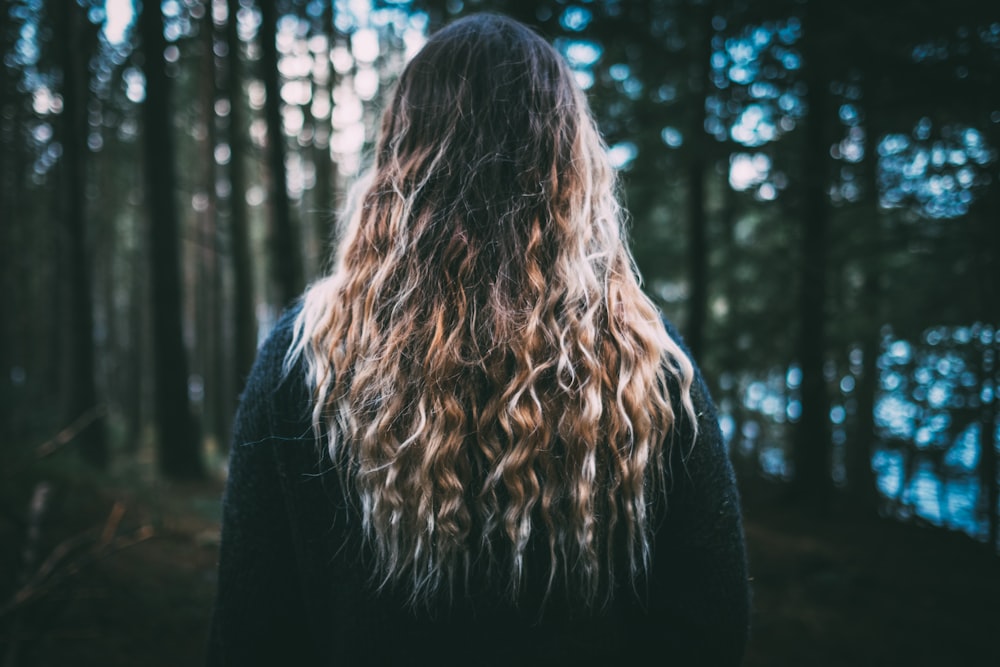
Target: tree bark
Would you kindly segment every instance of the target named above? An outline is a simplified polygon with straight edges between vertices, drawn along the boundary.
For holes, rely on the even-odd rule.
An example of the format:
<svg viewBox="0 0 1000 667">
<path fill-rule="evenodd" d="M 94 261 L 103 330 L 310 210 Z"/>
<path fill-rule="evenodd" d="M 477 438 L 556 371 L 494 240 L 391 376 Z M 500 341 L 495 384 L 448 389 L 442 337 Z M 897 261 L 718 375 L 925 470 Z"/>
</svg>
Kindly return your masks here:
<svg viewBox="0 0 1000 667">
<path fill-rule="evenodd" d="M 148 312 L 144 306 L 150 289 L 148 272 L 145 259 L 148 255 L 145 238 L 147 230 L 142 228 L 143 220 L 136 220 L 136 244 L 129 252 L 128 272 L 129 276 L 128 325 L 130 343 L 125 361 L 126 368 L 123 379 L 123 402 L 122 407 L 125 418 L 125 450 L 132 454 L 139 450 L 145 423 L 144 414 L 148 414 L 148 401 L 144 400 L 148 390 L 146 382 L 148 365 L 149 337 Z"/>
<path fill-rule="evenodd" d="M 14 142 L 14 119 L 8 117 L 8 108 L 13 111 L 16 107 L 16 79 L 13 68 L 0 66 L 0 144 L 5 148 L 0 153 L 0 210 L 11 216 L 4 224 L 0 224 L 0 312 L 7 313 L 17 312 L 15 295 L 16 283 L 14 279 L 12 248 L 14 235 L 11 220 L 17 220 L 15 205 L 16 184 L 15 152 L 20 150 Z M 14 436 L 14 394 L 11 377 L 12 368 L 15 363 L 13 351 L 14 339 L 13 318 L 3 317 L 0 321 L 0 441 L 9 442 Z M 4 9 L 0 14 L 0 57 L 10 52 L 16 42 L 16 28 L 8 10 Z"/>
<path fill-rule="evenodd" d="M 242 389 L 256 355 L 257 341 L 257 326 L 254 301 L 253 271 L 250 246 L 248 209 L 246 201 L 247 182 L 245 164 L 247 150 L 245 109 L 242 88 L 241 53 L 242 47 L 237 28 L 237 15 L 240 5 L 239 0 L 227 0 L 228 14 L 226 28 L 228 55 L 225 90 L 230 103 L 229 126 L 229 142 L 231 154 L 229 166 L 230 192 L 230 229 L 232 253 L 234 302 L 233 311 L 233 388 L 238 391 Z M 236 402 L 234 395 L 231 408 L 235 409 Z"/>
<path fill-rule="evenodd" d="M 872 461 L 876 439 L 875 408 L 880 377 L 877 363 L 880 352 L 880 309 L 881 292 L 879 276 L 873 265 L 867 271 L 862 288 L 862 309 L 868 315 L 864 318 L 866 330 L 862 333 L 862 371 L 857 391 L 857 417 L 855 434 L 847 443 L 847 475 L 849 494 L 856 509 L 866 514 L 875 514 L 878 506 L 877 486 Z"/>
<path fill-rule="evenodd" d="M 989 387 L 990 401 L 985 401 L 980 414 L 979 436 L 980 458 L 979 468 L 980 480 L 980 503 L 987 522 L 987 542 L 991 551 L 997 551 L 1000 534 L 1000 515 L 998 515 L 998 503 L 1000 503 L 1000 489 L 997 478 L 998 472 L 998 461 L 996 435 L 998 410 L 996 393 L 998 385 L 997 358 L 1000 348 L 995 341 L 991 344 L 983 347 L 981 363 L 981 395 Z"/>
<path fill-rule="evenodd" d="M 323 118 L 314 118 L 317 128 L 314 134 L 313 154 L 316 165 L 316 186 L 315 190 L 316 212 L 316 233 L 319 246 L 318 251 L 319 268 L 320 274 L 328 266 L 332 252 L 332 244 L 334 240 L 334 222 L 336 218 L 334 195 L 336 190 L 337 166 L 331 157 L 330 146 L 332 131 L 331 119 L 333 106 L 333 93 L 338 81 L 338 74 L 331 63 L 327 52 L 324 66 L 329 74 L 325 87 L 314 85 L 315 94 L 323 94 L 330 98 L 330 114 Z M 328 37 L 328 52 L 336 45 L 338 34 L 334 21 L 333 3 L 324 3 L 321 24 Z"/>
<path fill-rule="evenodd" d="M 813 513 L 826 513 L 832 495 L 831 462 L 831 433 L 829 419 L 829 401 L 824 373 L 824 361 L 826 345 L 826 278 L 829 207 L 827 188 L 829 169 L 828 108 L 829 104 L 822 45 L 818 41 L 825 18 L 821 3 L 812 0 L 806 4 L 803 47 L 805 58 L 808 115 L 803 146 L 803 180 L 800 225 L 801 229 L 798 356 L 802 374 L 801 393 L 802 411 L 793 442 L 795 471 L 793 494 L 797 501 Z"/>
<path fill-rule="evenodd" d="M 176 179 L 174 146 L 170 112 L 170 80 L 167 74 L 164 53 L 163 18 L 159 4 L 146 2 L 140 14 L 139 23 L 145 61 L 146 97 L 143 107 L 146 191 L 146 201 L 150 215 L 150 250 L 153 297 L 153 346 L 158 459 L 161 472 L 172 479 L 197 478 L 203 476 L 200 445 L 190 410 L 187 391 L 188 362 L 182 336 L 182 322 L 178 210 L 175 194 Z"/>
<path fill-rule="evenodd" d="M 707 220 L 704 203 L 704 190 L 705 168 L 704 161 L 699 157 L 692 157 L 688 164 L 689 277 L 690 291 L 688 297 L 687 319 L 685 340 L 695 361 L 703 361 L 704 334 L 707 314 L 708 287 L 707 282 L 707 249 L 706 228 Z"/>
<path fill-rule="evenodd" d="M 68 244 L 66 277 L 69 290 L 69 334 L 67 358 L 70 366 L 70 376 L 68 404 L 69 413 L 63 419 L 68 423 L 96 406 L 98 401 L 95 379 L 94 326 L 92 284 L 86 215 L 87 149 L 88 124 L 87 113 L 87 98 L 90 56 L 96 43 L 96 30 L 85 16 L 85 9 L 71 2 L 60 11 L 53 12 L 63 74 L 62 163 L 59 175 L 61 214 Z M 106 468 L 109 456 L 103 419 L 97 419 L 78 434 L 78 448 L 84 460 L 98 468 Z"/>
<path fill-rule="evenodd" d="M 196 290 L 199 317 L 199 371 L 203 378 L 204 390 L 201 417 L 204 435 L 209 435 L 218 443 L 228 441 L 228 418 L 220 406 L 227 394 L 226 348 L 221 339 L 221 313 L 223 304 L 220 276 L 221 271 L 218 238 L 218 199 L 216 190 L 217 170 L 215 155 L 217 136 L 215 120 L 215 102 L 218 90 L 216 71 L 215 41 L 216 36 L 211 12 L 205 11 L 201 26 L 201 67 L 199 85 L 201 116 L 200 122 L 205 127 L 200 147 L 202 170 L 200 175 L 201 187 L 207 199 L 205 209 L 198 214 L 199 241 L 197 250 L 200 289 Z"/>
<path fill-rule="evenodd" d="M 691 7 L 691 23 L 695 30 L 690 72 L 691 94 L 690 124 L 688 133 L 688 191 L 687 195 L 689 248 L 688 254 L 689 268 L 688 280 L 690 287 L 685 340 L 695 360 L 702 361 L 708 300 L 708 272 L 707 219 L 705 203 L 705 179 L 707 142 L 704 128 L 705 122 L 706 97 L 708 92 L 708 66 L 711 55 L 712 13 L 711 4 L 707 4 Z"/>
<path fill-rule="evenodd" d="M 980 340 L 980 397 L 990 397 L 983 400 L 980 412 L 979 445 L 980 450 L 979 471 L 980 491 L 979 506 L 987 524 L 987 539 L 990 550 L 995 553 L 999 549 L 1000 529 L 1000 484 L 998 480 L 998 458 L 996 434 L 1000 399 L 997 394 L 1000 383 L 1000 279 L 991 260 L 1000 255 L 1000 230 L 997 225 L 997 213 L 1000 209 L 1000 197 L 995 193 L 988 193 L 981 205 L 969 218 L 972 231 L 970 238 L 973 246 L 970 250 L 976 264 L 976 287 L 981 324 L 991 330 L 990 342 Z"/>
<path fill-rule="evenodd" d="M 291 210 L 287 187 L 285 160 L 286 147 L 281 112 L 280 82 L 277 66 L 278 57 L 276 43 L 277 14 L 275 3 L 265 0 L 259 3 L 261 12 L 261 26 L 259 32 L 261 47 L 261 65 L 266 93 L 265 106 L 265 116 L 267 127 L 267 163 L 269 176 L 270 230 L 269 235 L 270 265 L 272 279 L 280 306 L 285 307 L 300 295 L 304 286 L 301 250 L 297 233 L 291 218 Z"/>
<path fill-rule="evenodd" d="M 857 419 L 853 436 L 847 443 L 847 476 L 849 497 L 854 508 L 864 514 L 876 514 L 878 509 L 877 481 L 871 464 L 877 438 L 875 413 L 880 377 L 877 361 L 881 350 L 880 330 L 883 320 L 882 296 L 883 236 L 883 212 L 880 205 L 880 187 L 878 175 L 878 144 L 882 131 L 877 109 L 880 96 L 881 70 L 874 58 L 866 79 L 865 98 L 868 102 L 865 131 L 864 170 L 867 183 L 868 210 L 870 217 L 861 218 L 862 227 L 858 230 L 859 238 L 868 249 L 862 264 L 864 275 L 860 298 L 861 311 L 864 315 L 861 334 L 862 372 L 857 388 Z"/>
</svg>

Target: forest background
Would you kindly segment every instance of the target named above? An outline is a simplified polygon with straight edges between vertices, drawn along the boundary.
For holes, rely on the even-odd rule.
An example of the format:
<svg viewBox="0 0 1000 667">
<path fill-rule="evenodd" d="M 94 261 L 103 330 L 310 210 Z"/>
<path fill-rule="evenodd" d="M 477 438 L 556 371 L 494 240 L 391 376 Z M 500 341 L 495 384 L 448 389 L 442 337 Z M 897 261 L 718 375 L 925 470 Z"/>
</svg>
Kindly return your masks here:
<svg viewBox="0 0 1000 667">
<path fill-rule="evenodd" d="M 711 387 L 743 492 L 756 600 L 749 664 L 1000 664 L 995 630 L 1000 620 L 997 382 L 1000 377 L 1000 7 L 980 0 L 925 1 L 709 0 L 472 1 L 298 0 L 4 0 L 0 7 L 0 621 L 1 664 L 131 664 L 154 641 L 165 665 L 196 662 L 210 608 L 221 490 L 233 411 L 256 348 L 282 309 L 328 266 L 338 209 L 351 182 L 368 163 L 380 110 L 403 65 L 435 28 L 466 12 L 498 10 L 532 25 L 556 45 L 587 92 L 623 184 L 633 246 L 648 291 L 680 328 Z M 171 632 L 154 637 L 135 623 L 138 613 Z"/>
</svg>

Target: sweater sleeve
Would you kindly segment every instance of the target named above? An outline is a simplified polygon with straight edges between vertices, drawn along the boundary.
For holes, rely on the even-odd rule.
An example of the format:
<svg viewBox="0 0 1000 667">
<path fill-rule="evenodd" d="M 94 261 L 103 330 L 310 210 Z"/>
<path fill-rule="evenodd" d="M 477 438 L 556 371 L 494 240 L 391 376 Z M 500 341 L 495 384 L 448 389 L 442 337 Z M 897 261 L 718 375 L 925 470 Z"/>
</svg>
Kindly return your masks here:
<svg viewBox="0 0 1000 667">
<path fill-rule="evenodd" d="M 282 362 L 289 343 L 290 317 L 286 316 L 262 348 L 247 383 L 235 420 L 229 460 L 229 471 L 223 502 L 223 516 L 217 592 L 210 631 L 207 665 L 258 665 L 297 664 L 293 657 L 309 649 L 308 623 L 304 613 L 289 521 L 276 461 L 276 447 L 283 445 L 274 427 L 275 403 L 281 400 Z"/>
<path fill-rule="evenodd" d="M 681 410 L 671 446 L 669 483 L 665 514 L 657 529 L 649 585 L 649 619 L 661 627 L 649 629 L 675 646 L 665 647 L 667 653 L 678 657 L 676 665 L 738 665 L 742 658 L 748 634 L 750 596 L 742 521 L 735 477 L 719 427 L 717 415 L 700 372 L 696 369 L 692 398 L 697 418 L 697 435 L 696 439 L 690 422 Z M 671 336 L 681 341 L 675 330 L 668 326 Z"/>
</svg>

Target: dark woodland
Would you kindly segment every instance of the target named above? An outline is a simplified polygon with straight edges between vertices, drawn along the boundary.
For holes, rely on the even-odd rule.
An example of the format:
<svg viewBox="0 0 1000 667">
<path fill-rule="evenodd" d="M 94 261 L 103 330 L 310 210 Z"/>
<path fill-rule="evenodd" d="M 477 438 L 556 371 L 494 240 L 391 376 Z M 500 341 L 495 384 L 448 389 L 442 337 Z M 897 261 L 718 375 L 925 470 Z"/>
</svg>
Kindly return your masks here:
<svg viewBox="0 0 1000 667">
<path fill-rule="evenodd" d="M 211 610 L 230 423 L 256 349 L 282 311 L 330 265 L 338 210 L 350 185 L 369 163 L 382 105 L 404 63 L 435 28 L 470 11 L 498 11 L 524 21 L 554 42 L 587 92 L 622 183 L 633 249 L 646 289 L 680 330 L 712 389 L 744 501 L 754 605 L 746 665 L 1000 665 L 1000 418 L 1000 4 L 978 0 L 759 0 L 396 0 L 4 0 L 0 5 L 0 640 L 0 665 L 198 665 Z"/>
</svg>

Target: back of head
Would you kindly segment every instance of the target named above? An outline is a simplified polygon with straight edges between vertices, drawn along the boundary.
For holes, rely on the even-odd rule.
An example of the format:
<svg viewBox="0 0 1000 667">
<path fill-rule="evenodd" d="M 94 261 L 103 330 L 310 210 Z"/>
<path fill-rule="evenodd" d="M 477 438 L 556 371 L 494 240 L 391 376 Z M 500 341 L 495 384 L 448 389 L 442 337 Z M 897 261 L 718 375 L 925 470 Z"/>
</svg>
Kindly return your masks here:
<svg viewBox="0 0 1000 667">
<path fill-rule="evenodd" d="M 310 288 L 298 321 L 291 359 L 302 355 L 316 398 L 314 421 L 358 505 L 381 583 L 406 586 L 414 602 L 429 602 L 469 570 L 471 560 L 492 562 L 514 597 L 522 586 L 528 542 L 539 539 L 549 550 L 548 582 L 565 580 L 572 593 L 590 604 L 611 588 L 616 544 L 624 546 L 632 576 L 642 573 L 649 555 L 649 493 L 663 481 L 665 440 L 676 417 L 667 387 L 675 381 L 690 412 L 691 365 L 664 329 L 657 310 L 641 290 L 624 238 L 613 173 L 583 94 L 556 50 L 525 26 L 500 16 L 478 15 L 455 22 L 434 35 L 404 70 L 382 123 L 375 164 L 350 212 L 332 275 Z"/>
</svg>

